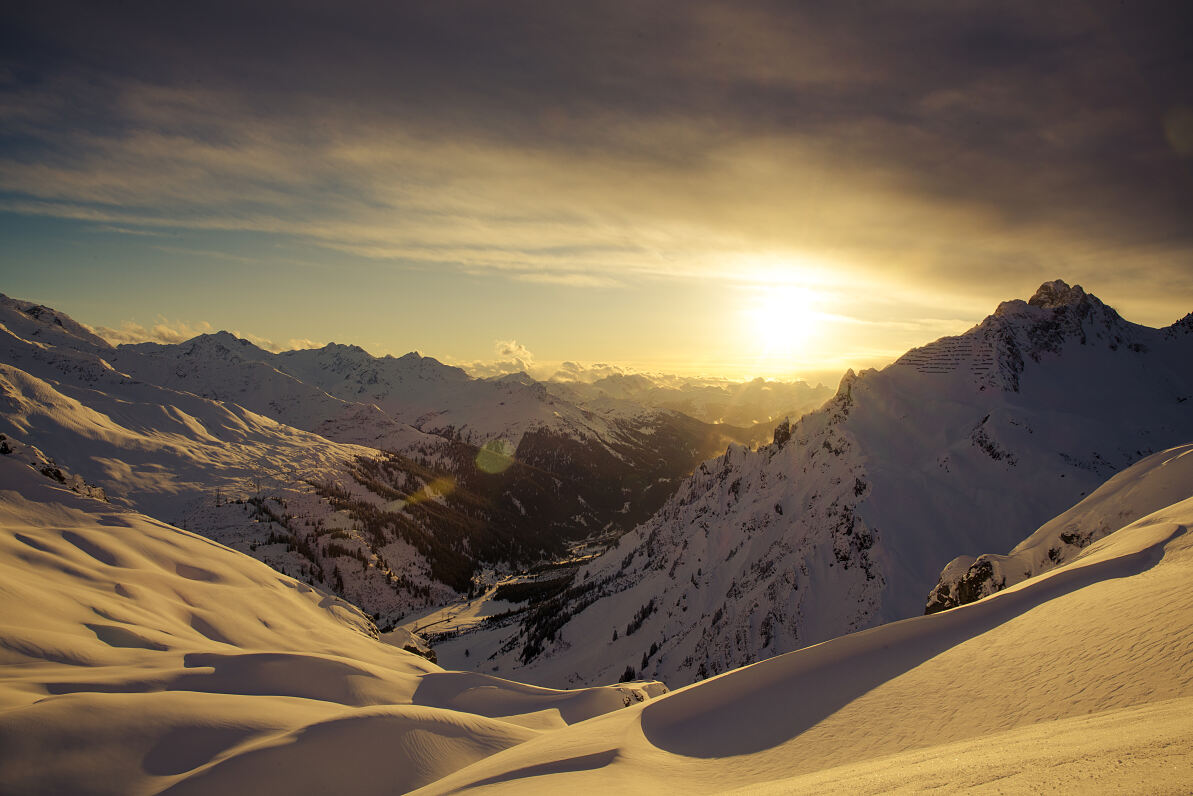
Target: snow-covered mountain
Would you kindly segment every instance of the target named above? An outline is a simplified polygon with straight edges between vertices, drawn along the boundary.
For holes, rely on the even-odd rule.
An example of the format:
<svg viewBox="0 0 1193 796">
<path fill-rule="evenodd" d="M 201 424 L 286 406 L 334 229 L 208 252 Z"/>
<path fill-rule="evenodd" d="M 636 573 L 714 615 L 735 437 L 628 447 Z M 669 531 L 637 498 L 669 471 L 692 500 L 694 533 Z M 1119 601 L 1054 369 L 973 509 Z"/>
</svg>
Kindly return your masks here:
<svg viewBox="0 0 1193 796">
<path fill-rule="evenodd" d="M 483 759 L 420 790 L 420 794 L 563 792 L 803 793 L 970 792 L 1033 793 L 1053 791 L 1178 793 L 1187 789 L 1193 766 L 1193 574 L 1193 484 L 1158 466 L 1143 474 L 1149 491 L 1185 496 L 1114 531 L 1059 568 L 973 604 L 874 628 L 737 669 L 640 705 L 592 719 Z"/>
<path fill-rule="evenodd" d="M 557 528 L 565 537 L 628 528 L 657 510 L 679 480 L 703 460 L 724 450 L 728 442 L 754 440 L 751 430 L 704 423 L 677 412 L 626 401 L 609 402 L 589 410 L 549 393 L 545 386 L 522 373 L 495 379 L 473 379 L 462 370 L 413 352 L 401 357 L 375 357 L 358 347 L 332 343 L 322 348 L 271 353 L 223 331 L 174 345 L 146 344 L 120 346 L 108 355 L 115 367 L 145 381 L 244 406 L 284 423 L 340 441 L 367 445 L 414 459 L 405 467 L 409 474 L 419 467 L 441 468 L 440 476 L 457 478 L 472 468 L 480 447 L 496 446 L 520 465 L 544 471 L 559 481 L 558 493 L 574 492 L 581 502 L 566 518 L 575 518 L 570 529 Z M 532 499 L 513 489 L 507 508 Z"/>
<path fill-rule="evenodd" d="M 63 314 L 33 303 L 0 297 L 0 433 L 43 451 L 46 457 L 104 489 L 112 500 L 203 533 L 255 555 L 281 570 L 337 590 L 390 622 L 412 610 L 447 601 L 468 590 L 480 565 L 513 566 L 564 553 L 566 542 L 595 534 L 615 535 L 649 516 L 700 461 L 723 450 L 738 429 L 706 424 L 675 412 L 625 404 L 600 414 L 560 401 L 527 377 L 484 382 L 425 357 L 376 358 L 355 347 L 333 346 L 275 355 L 223 331 L 180 343 L 112 346 Z M 406 423 L 404 417 L 425 425 L 431 434 Z"/>
<path fill-rule="evenodd" d="M 429 436 L 390 415 L 375 405 L 334 397 L 322 389 L 278 369 L 272 363 L 273 355 L 227 332 L 201 335 L 183 343 L 168 345 L 149 343 L 119 346 L 107 354 L 108 361 L 116 368 L 146 382 L 241 406 L 291 426 L 314 432 L 337 441 L 395 450 L 434 443 Z"/>
<path fill-rule="evenodd" d="M 356 501 L 382 501 L 353 479 L 359 462 L 377 456 L 375 449 L 338 443 L 265 417 L 236 404 L 217 401 L 139 380 L 113 368 L 104 357 L 113 351 L 66 317 L 40 307 L 10 300 L 0 303 L 0 435 L 4 436 L 3 446 L 45 460 L 46 466 L 101 489 L 110 501 L 195 530 L 256 556 L 279 570 L 312 581 L 333 585 L 372 612 L 391 617 L 454 598 L 456 592 L 433 572 L 434 552 L 412 544 L 428 535 L 419 525 L 366 538 L 359 523 L 326 498 L 321 485 L 337 485 Z"/>
<path fill-rule="evenodd" d="M 741 382 L 668 376 L 664 377 L 635 373 L 615 373 L 590 381 L 574 380 L 545 382 L 552 393 L 585 407 L 597 406 L 606 401 L 630 401 L 644 405 L 674 410 L 707 422 L 726 423 L 741 426 L 767 425 L 768 429 L 777 421 L 787 416 L 797 417 L 823 404 L 832 394 L 832 390 L 821 384 L 813 386 L 804 381 L 782 382 L 757 379 Z"/>
<path fill-rule="evenodd" d="M 1116 475 L 1071 509 L 1051 520 L 1005 555 L 959 556 L 948 564 L 928 598 L 926 612 L 931 613 L 969 603 L 1056 568 L 1078 557 L 1086 547 L 1129 523 L 1193 495 L 1193 443 L 1153 454 Z"/>
<path fill-rule="evenodd" d="M 561 692 L 441 667 L 401 650 L 402 637 L 381 634 L 356 607 L 209 540 L 68 489 L 74 474 L 43 473 L 16 451 L 0 455 L 0 789 L 3 793 L 154 794 L 293 792 L 416 793 L 822 793 L 990 789 L 1015 792 L 1050 790 L 1183 792 L 1193 774 L 1193 594 L 1193 492 L 1179 469 L 1143 467 L 1134 482 L 1144 493 L 1187 496 L 1105 536 L 1059 567 L 973 604 L 860 632 L 736 670 L 669 694 L 645 681 Z"/>
<path fill-rule="evenodd" d="M 1008 301 L 972 330 L 909 352 L 884 370 L 847 375 L 827 406 L 775 431 L 774 443 L 754 451 L 732 446 L 723 457 L 703 464 L 658 513 L 577 575 L 567 591 L 514 624 L 460 636 L 437 646 L 441 659 L 455 666 L 490 667 L 546 684 L 592 682 L 621 675 L 627 667 L 677 685 L 829 638 L 923 612 L 924 598 L 946 563 L 958 555 L 984 549 L 1008 549 L 1048 519 L 1087 495 L 1112 474 L 1148 454 L 1193 439 L 1193 317 L 1160 330 L 1129 323 L 1095 297 L 1059 281 L 1045 284 L 1029 301 Z"/>
</svg>

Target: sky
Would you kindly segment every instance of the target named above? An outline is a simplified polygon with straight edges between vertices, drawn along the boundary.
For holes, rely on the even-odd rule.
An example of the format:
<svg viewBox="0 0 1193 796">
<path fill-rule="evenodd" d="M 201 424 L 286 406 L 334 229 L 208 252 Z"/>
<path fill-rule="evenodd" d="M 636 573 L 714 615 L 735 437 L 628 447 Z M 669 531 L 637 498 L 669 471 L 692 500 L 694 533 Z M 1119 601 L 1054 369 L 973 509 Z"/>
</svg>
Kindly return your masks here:
<svg viewBox="0 0 1193 796">
<path fill-rule="evenodd" d="M 0 31 L 0 292 L 53 306 L 120 339 L 170 339 L 225 328 L 277 349 L 339 341 L 394 356 L 414 349 L 458 365 L 610 363 L 641 370 L 733 377 L 829 378 L 847 368 L 881 365 L 911 347 L 967 329 L 1008 298 L 1027 298 L 1046 279 L 1079 283 L 1135 322 L 1166 326 L 1193 309 L 1193 7 L 1181 2 L 704 2 L 336 2 L 74 3 L 46 0 L 7 7 Z"/>
</svg>

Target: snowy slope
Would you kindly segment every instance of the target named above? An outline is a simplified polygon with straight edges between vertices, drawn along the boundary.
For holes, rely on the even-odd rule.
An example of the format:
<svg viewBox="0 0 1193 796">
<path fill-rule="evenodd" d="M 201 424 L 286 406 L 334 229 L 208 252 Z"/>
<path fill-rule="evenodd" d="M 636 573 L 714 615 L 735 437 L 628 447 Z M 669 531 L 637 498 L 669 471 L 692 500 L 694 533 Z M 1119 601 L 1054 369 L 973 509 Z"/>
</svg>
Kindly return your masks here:
<svg viewBox="0 0 1193 796">
<path fill-rule="evenodd" d="M 1071 561 L 972 604 L 863 631 L 754 664 L 668 694 L 648 683 L 557 692 L 480 674 L 448 671 L 375 638 L 373 626 L 359 610 L 216 543 L 67 489 L 75 474 L 39 472 L 37 456 L 19 446 L 0 456 L 0 793 L 247 793 L 251 792 L 452 793 L 866 792 L 938 790 L 1184 792 L 1193 773 L 1193 499 L 1183 448 L 1152 458 L 1100 493 L 1101 516 L 1113 517 L 1115 493 L 1129 503 L 1148 495 L 1173 501 L 1084 547 Z"/>
<path fill-rule="evenodd" d="M 0 793 L 94 793 L 405 792 L 492 753 L 594 715 L 637 703 L 660 690 L 647 684 L 562 692 L 535 688 L 477 674 L 449 672 L 376 639 L 375 627 L 357 608 L 206 539 L 66 490 L 10 455 L 0 460 Z"/>
<path fill-rule="evenodd" d="M 703 464 L 656 515 L 579 575 L 568 592 L 518 625 L 454 639 L 437 647 L 441 660 L 452 666 L 491 667 L 543 684 L 585 683 L 618 676 L 627 668 L 678 685 L 840 634 L 923 613 L 924 598 L 949 560 L 974 550 L 1010 548 L 1046 521 L 1094 490 L 1104 479 L 1148 454 L 1193 439 L 1193 336 L 1189 319 L 1161 331 L 1132 324 L 1079 288 L 1056 282 L 1043 285 L 1030 302 L 1009 301 L 969 332 L 914 350 L 882 371 L 848 374 L 827 406 L 775 431 L 775 442 L 756 451 L 732 448 L 720 459 Z"/>
<path fill-rule="evenodd" d="M 635 406 L 600 415 L 559 402 L 525 376 L 484 383 L 426 357 L 376 358 L 347 345 L 277 356 L 223 331 L 171 346 L 149 343 L 114 348 L 66 316 L 33 303 L 3 298 L 0 302 L 0 433 L 7 433 L 104 489 L 112 499 L 234 546 L 294 576 L 335 589 L 365 607 L 387 626 L 411 611 L 450 601 L 471 588 L 471 578 L 480 563 L 507 567 L 561 554 L 566 540 L 626 530 L 652 513 L 699 461 L 724 449 L 728 430 L 674 413 Z M 495 455 L 467 442 L 422 432 L 386 413 L 373 398 L 447 435 L 426 407 L 436 403 L 498 425 L 520 441 Z M 338 397 L 278 367 L 282 365 L 347 397 Z"/>
<path fill-rule="evenodd" d="M 16 299 L 0 294 L 0 321 L 14 334 L 50 346 L 64 346 L 94 351 L 113 351 L 109 343 L 69 317 L 46 306 Z"/>
<path fill-rule="evenodd" d="M 26 303 L 0 303 L 0 432 L 17 444 L 38 449 L 55 464 L 104 490 L 110 500 L 205 534 L 255 556 L 286 573 L 336 588 L 373 612 L 389 618 L 453 598 L 456 592 L 434 576 L 428 556 L 409 542 L 427 534 L 423 528 L 366 539 L 356 521 L 311 488 L 313 484 L 338 484 L 358 501 L 381 501 L 353 480 L 358 460 L 378 455 L 375 449 L 331 442 L 324 437 L 276 422 L 233 403 L 219 402 L 136 379 L 112 367 L 104 357 L 114 353 L 103 341 L 70 330 L 83 328 L 61 315 Z"/>
<path fill-rule="evenodd" d="M 723 451 L 730 440 L 749 441 L 758 435 L 750 430 L 704 423 L 679 413 L 618 400 L 584 409 L 549 393 L 544 385 L 521 373 L 494 379 L 472 379 L 462 370 L 420 355 L 374 357 L 359 347 L 332 343 L 322 348 L 271 353 L 222 331 L 173 345 L 145 344 L 122 346 L 108 354 L 113 366 L 147 382 L 237 404 L 287 424 L 337 440 L 398 452 L 452 477 L 473 466 L 480 447 L 498 444 L 522 465 L 549 473 L 559 482 L 560 492 L 575 493 L 589 507 L 570 514 L 577 519 L 556 532 L 567 539 L 596 532 L 626 530 L 658 509 L 678 481 L 702 461 Z M 528 500 L 515 492 L 505 508 Z"/>
<path fill-rule="evenodd" d="M 1193 485 L 1157 468 L 1143 475 L 1158 491 L 1184 492 L 1186 498 L 1156 511 L 1088 546 L 1072 562 L 979 602 L 942 613 L 900 621 L 786 654 L 683 688 L 657 700 L 536 738 L 476 763 L 425 788 L 420 793 L 651 792 L 835 793 L 983 789 L 989 792 L 1184 792 L 1193 774 L 1193 598 L 1187 586 L 1193 576 Z"/>
<path fill-rule="evenodd" d="M 929 596 L 927 609 L 929 613 L 969 603 L 1073 560 L 1086 547 L 1126 524 L 1193 494 L 1193 445 L 1183 445 L 1150 456 L 1116 475 L 1075 506 L 1047 523 L 1005 555 L 960 556 L 946 566 L 937 585 Z"/>
<path fill-rule="evenodd" d="M 368 445 L 372 447 L 398 450 L 434 442 L 429 436 L 387 414 L 375 405 L 333 397 L 320 388 L 280 371 L 271 364 L 274 355 L 226 332 L 199 336 L 183 343 L 171 345 L 149 343 L 119 346 L 109 357 L 114 367 L 149 383 L 239 405 L 289 425 L 311 431 L 336 441 Z"/>
</svg>

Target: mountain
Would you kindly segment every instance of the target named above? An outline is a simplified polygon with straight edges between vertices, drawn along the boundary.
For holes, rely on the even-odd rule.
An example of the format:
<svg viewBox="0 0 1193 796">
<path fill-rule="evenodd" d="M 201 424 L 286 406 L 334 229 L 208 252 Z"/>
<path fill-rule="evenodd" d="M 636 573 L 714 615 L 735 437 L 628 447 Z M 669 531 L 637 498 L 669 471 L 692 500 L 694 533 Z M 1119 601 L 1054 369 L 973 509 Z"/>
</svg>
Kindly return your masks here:
<svg viewBox="0 0 1193 796">
<path fill-rule="evenodd" d="M 644 703 L 565 728 L 475 762 L 421 790 L 419 794 L 562 792 L 806 793 L 953 792 L 1181 792 L 1193 772 L 1193 596 L 1188 587 L 1193 565 L 1193 484 L 1157 466 L 1147 473 L 1148 489 L 1184 497 L 1112 532 L 1057 569 L 967 606 L 872 628 L 737 669 Z"/>
<path fill-rule="evenodd" d="M 972 602 L 1054 569 L 1080 556 L 1085 548 L 1123 526 L 1181 500 L 1193 492 L 1193 445 L 1182 445 L 1150 456 L 1117 474 L 1074 507 L 1051 520 L 1005 555 L 959 556 L 946 566 L 928 598 L 926 613 L 932 613 Z"/>
<path fill-rule="evenodd" d="M 282 575 L 247 556 L 152 518 L 74 493 L 10 455 L 0 455 L 0 583 L 4 592 L 0 641 L 0 791 L 7 793 L 63 793 L 82 794 L 256 792 L 406 792 L 491 753 L 571 723 L 646 700 L 662 691 L 656 684 L 641 683 L 565 692 L 536 688 L 478 674 L 450 672 L 390 644 L 358 608 L 327 592 Z"/>
<path fill-rule="evenodd" d="M 338 484 L 356 500 L 381 500 L 354 481 L 357 464 L 379 455 L 375 449 L 332 442 L 321 436 L 288 426 L 232 403 L 224 403 L 141 381 L 113 368 L 104 358 L 114 353 L 103 341 L 78 334 L 65 316 L 10 300 L 0 303 L 0 433 L 5 447 L 51 471 L 66 472 L 101 491 L 111 503 L 192 528 L 255 556 L 284 572 L 338 589 L 373 612 L 390 618 L 451 599 L 457 593 L 433 571 L 440 559 L 459 558 L 432 549 L 428 532 L 416 524 L 366 537 L 357 522 L 321 495 L 314 485 Z"/>
<path fill-rule="evenodd" d="M 682 414 L 625 403 L 598 413 L 558 400 L 527 376 L 484 381 L 420 355 L 376 358 L 351 345 L 273 354 L 224 331 L 181 343 L 112 346 L 69 317 L 38 304 L 0 298 L 0 432 L 105 490 L 113 501 L 194 530 L 256 556 L 279 570 L 338 591 L 389 624 L 412 611 L 438 605 L 473 590 L 473 578 L 486 566 L 507 569 L 565 555 L 569 542 L 591 536 L 613 537 L 651 515 L 696 465 L 748 431 L 700 422 Z"/>
<path fill-rule="evenodd" d="M 427 435 L 393 417 L 372 404 L 344 400 L 278 369 L 271 362 L 274 356 L 247 341 L 225 332 L 201 335 L 183 343 L 167 345 L 148 343 L 118 346 L 106 358 L 116 368 L 146 382 L 176 390 L 190 392 L 209 399 L 236 404 L 291 426 L 314 432 L 336 441 L 389 449 L 402 449 L 430 442 Z"/>
<path fill-rule="evenodd" d="M 772 443 L 755 451 L 732 446 L 722 457 L 702 464 L 655 516 L 621 539 L 618 546 L 580 570 L 562 593 L 511 622 L 487 626 L 436 645 L 447 665 L 499 670 L 548 685 L 594 682 L 632 670 L 678 685 L 832 637 L 923 613 L 924 598 L 950 559 L 980 549 L 1006 549 L 1099 486 L 1108 476 L 1149 454 L 1193 439 L 1193 325 L 1188 318 L 1162 330 L 1129 323 L 1091 294 L 1059 281 L 1044 284 L 1029 301 L 1008 301 L 970 331 L 911 351 L 883 370 L 847 374 L 831 402 L 793 423 L 778 426 Z"/>
<path fill-rule="evenodd" d="M 449 793 L 861 792 L 990 789 L 1018 792 L 1052 790 L 1182 792 L 1193 775 L 1193 596 L 1187 586 L 1193 576 L 1193 493 L 1180 470 L 1155 465 L 1136 474 L 1140 491 L 1186 496 L 1093 542 L 1063 565 L 968 606 L 878 627 L 780 656 L 668 693 L 655 682 L 559 691 L 441 667 L 397 647 L 404 637 L 378 633 L 366 615 L 348 603 L 201 537 L 66 488 L 74 474 L 46 475 L 16 452 L 0 455 L 0 792 L 81 794 L 258 792 Z"/>
<path fill-rule="evenodd" d="M 750 427 L 760 425 L 773 429 L 774 421 L 790 416 L 797 417 L 823 404 L 833 394 L 831 389 L 819 384 L 814 387 L 803 381 L 784 382 L 770 381 L 759 378 L 746 382 L 730 382 L 721 380 L 615 373 L 590 382 L 572 379 L 567 381 L 547 381 L 547 388 L 553 393 L 585 407 L 600 406 L 603 402 L 630 401 L 643 405 L 673 410 L 704 421 Z"/>
<path fill-rule="evenodd" d="M 175 344 L 122 345 L 107 355 L 113 366 L 147 382 L 243 406 L 282 422 L 342 442 L 366 445 L 393 453 L 388 462 L 406 480 L 431 472 L 431 480 L 474 481 L 475 461 L 485 446 L 493 446 L 521 469 L 503 478 L 502 489 L 490 488 L 494 518 L 508 525 L 535 525 L 527 531 L 544 552 L 560 552 L 559 542 L 592 534 L 624 531 L 654 513 L 678 483 L 702 461 L 723 451 L 729 442 L 754 439 L 750 429 L 704 423 L 677 412 L 624 401 L 590 410 L 550 394 L 544 385 L 523 374 L 494 379 L 474 379 L 461 370 L 420 354 L 375 357 L 358 347 L 332 343 L 322 348 L 271 353 L 223 331 Z M 556 496 L 556 511 L 534 517 L 518 508 L 544 502 L 537 497 L 545 489 Z M 526 488 L 530 471 L 537 485 Z"/>
</svg>

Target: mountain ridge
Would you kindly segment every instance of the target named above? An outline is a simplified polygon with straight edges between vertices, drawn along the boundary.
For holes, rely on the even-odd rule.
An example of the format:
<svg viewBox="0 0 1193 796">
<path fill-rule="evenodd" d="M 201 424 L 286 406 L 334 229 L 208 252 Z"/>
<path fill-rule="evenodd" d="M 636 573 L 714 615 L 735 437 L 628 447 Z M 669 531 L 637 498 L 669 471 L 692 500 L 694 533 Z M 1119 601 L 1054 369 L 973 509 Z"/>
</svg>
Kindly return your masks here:
<svg viewBox="0 0 1193 796">
<path fill-rule="evenodd" d="M 1191 338 L 1127 322 L 1095 297 L 1060 282 L 1046 283 L 1031 301 L 1006 302 L 969 331 L 912 350 L 884 369 L 845 374 L 833 400 L 794 423 L 778 425 L 773 442 L 754 451 L 735 448 L 701 466 L 654 517 L 623 538 L 619 547 L 584 568 L 570 588 L 547 613 L 568 618 L 564 623 L 526 618 L 519 629 L 447 639 L 439 645 L 441 659 L 456 667 L 495 664 L 524 678 L 561 686 L 615 675 L 627 667 L 677 685 L 830 637 L 922 613 L 924 597 L 949 559 L 973 549 L 1006 549 L 1140 457 L 1193 438 L 1193 406 L 1182 399 L 1193 391 Z M 584 639 L 603 639 L 599 656 Z"/>
</svg>

